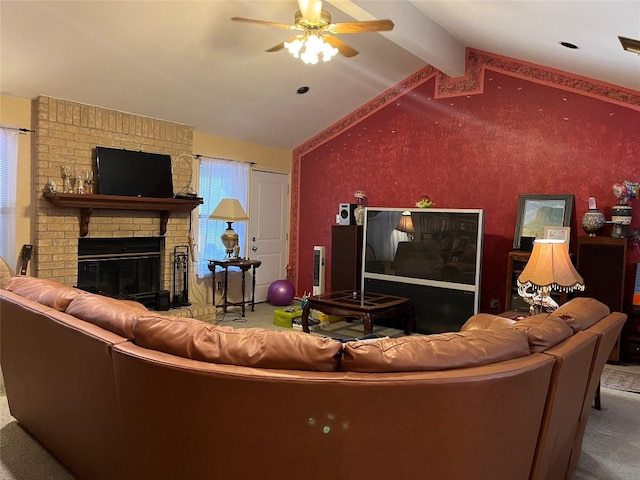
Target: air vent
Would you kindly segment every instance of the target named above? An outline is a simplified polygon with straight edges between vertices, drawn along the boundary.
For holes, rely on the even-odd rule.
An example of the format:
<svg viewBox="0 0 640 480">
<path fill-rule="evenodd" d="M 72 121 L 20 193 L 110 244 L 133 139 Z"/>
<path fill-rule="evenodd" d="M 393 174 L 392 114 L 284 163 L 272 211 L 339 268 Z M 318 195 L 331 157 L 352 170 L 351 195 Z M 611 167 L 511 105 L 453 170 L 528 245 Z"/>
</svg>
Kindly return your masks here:
<svg viewBox="0 0 640 480">
<path fill-rule="evenodd" d="M 637 40 L 619 36 L 618 37 L 623 48 L 626 51 L 640 55 L 640 40 Z"/>
</svg>

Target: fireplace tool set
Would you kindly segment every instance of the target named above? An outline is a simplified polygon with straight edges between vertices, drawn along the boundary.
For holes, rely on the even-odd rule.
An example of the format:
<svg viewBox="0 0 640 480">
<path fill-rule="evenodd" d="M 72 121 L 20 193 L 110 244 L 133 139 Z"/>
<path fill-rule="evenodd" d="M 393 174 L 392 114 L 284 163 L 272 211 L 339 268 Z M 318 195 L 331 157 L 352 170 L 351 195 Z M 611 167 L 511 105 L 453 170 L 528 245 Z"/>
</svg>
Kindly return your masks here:
<svg viewBox="0 0 640 480">
<path fill-rule="evenodd" d="M 174 274 L 173 297 L 173 307 L 191 306 L 188 296 L 188 281 L 189 249 L 189 245 L 180 245 L 174 247 Z"/>
</svg>

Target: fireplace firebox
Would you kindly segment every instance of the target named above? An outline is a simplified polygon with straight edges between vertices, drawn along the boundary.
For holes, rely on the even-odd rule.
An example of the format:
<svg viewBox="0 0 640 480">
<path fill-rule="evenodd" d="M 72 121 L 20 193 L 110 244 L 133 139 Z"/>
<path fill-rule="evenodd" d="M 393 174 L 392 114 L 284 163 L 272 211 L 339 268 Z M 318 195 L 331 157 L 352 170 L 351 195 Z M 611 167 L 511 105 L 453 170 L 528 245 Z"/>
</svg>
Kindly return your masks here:
<svg viewBox="0 0 640 480">
<path fill-rule="evenodd" d="M 136 237 L 132 238 L 80 238 L 78 248 L 78 288 L 88 291 L 120 299 L 136 300 L 149 308 L 156 308 L 158 296 L 160 289 L 160 265 L 163 239 L 159 237 Z"/>
</svg>

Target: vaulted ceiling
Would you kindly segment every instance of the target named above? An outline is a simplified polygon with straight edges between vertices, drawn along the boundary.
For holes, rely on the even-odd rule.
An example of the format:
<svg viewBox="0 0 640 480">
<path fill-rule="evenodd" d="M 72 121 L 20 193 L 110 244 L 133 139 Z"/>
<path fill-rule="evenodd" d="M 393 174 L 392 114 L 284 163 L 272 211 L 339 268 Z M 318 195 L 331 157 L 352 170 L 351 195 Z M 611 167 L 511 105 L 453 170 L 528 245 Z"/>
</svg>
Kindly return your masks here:
<svg viewBox="0 0 640 480">
<path fill-rule="evenodd" d="M 287 149 L 292 149 L 428 64 L 453 77 L 464 75 L 466 47 L 506 56 L 640 91 L 640 56 L 623 50 L 617 36 L 640 39 L 640 0 L 582 1 L 515 1 L 327 0 L 322 7 L 338 22 L 389 18 L 395 23 L 394 31 L 341 35 L 341 39 L 361 53 L 349 59 L 339 55 L 329 62 L 307 66 L 284 50 L 271 53 L 264 52 L 292 35 L 286 30 L 255 24 L 231 22 L 230 17 L 238 16 L 292 24 L 298 7 L 296 0 L 276 1 L 4 1 L 0 1 L 0 93 L 29 98 L 45 95 L 192 125 L 199 132 Z M 560 42 L 573 43 L 578 49 L 565 48 Z M 306 94 L 296 93 L 303 86 L 310 88 Z"/>
</svg>

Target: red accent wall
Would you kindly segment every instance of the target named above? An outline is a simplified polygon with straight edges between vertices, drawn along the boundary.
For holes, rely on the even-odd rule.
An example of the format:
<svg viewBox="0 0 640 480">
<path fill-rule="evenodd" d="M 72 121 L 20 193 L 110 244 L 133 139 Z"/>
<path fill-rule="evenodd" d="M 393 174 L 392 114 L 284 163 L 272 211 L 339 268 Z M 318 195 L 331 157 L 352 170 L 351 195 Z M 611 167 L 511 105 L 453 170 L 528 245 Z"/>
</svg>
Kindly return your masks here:
<svg viewBox="0 0 640 480">
<path fill-rule="evenodd" d="M 526 76 L 519 72 L 491 70 L 484 67 L 500 58 L 482 54 L 482 68 L 476 70 L 475 86 L 462 88 L 465 92 L 448 92 L 446 97 L 437 91 L 448 80 L 434 70 L 412 80 L 415 86 L 400 95 L 393 92 L 379 98 L 372 107 L 325 132 L 294 152 L 292 210 L 292 276 L 298 292 L 311 291 L 313 278 L 313 245 L 326 245 L 328 260 L 331 252 L 330 233 L 340 202 L 354 202 L 353 191 L 360 189 L 366 191 L 370 206 L 411 207 L 421 195 L 429 195 L 439 208 L 481 208 L 485 210 L 485 226 L 482 285 L 482 311 L 489 311 L 490 298 L 498 298 L 502 308 L 504 300 L 507 253 L 512 249 L 519 194 L 574 194 L 575 200 L 572 239 L 584 234 L 580 224 L 589 196 L 594 196 L 600 209 L 610 218 L 610 208 L 617 202 L 611 191 L 612 184 L 625 180 L 640 182 L 640 93 L 599 84 L 596 96 L 581 79 L 578 86 L 569 88 L 564 81 L 535 78 L 539 71 L 533 66 Z M 636 242 L 629 247 L 629 273 L 632 262 L 640 262 L 640 250 Z M 633 199 L 633 226 L 640 227 L 640 200 Z M 328 261 L 327 286 L 330 291 L 330 265 Z"/>
</svg>

